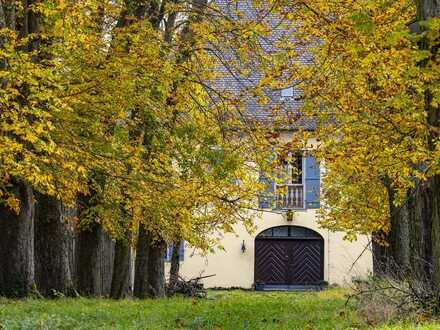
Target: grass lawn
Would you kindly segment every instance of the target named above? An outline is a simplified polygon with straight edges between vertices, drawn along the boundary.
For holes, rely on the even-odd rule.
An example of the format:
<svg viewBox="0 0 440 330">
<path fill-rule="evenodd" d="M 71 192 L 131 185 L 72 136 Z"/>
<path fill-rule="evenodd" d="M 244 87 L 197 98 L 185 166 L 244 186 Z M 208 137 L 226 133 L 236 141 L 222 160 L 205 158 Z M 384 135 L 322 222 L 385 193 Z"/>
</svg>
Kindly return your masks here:
<svg viewBox="0 0 440 330">
<path fill-rule="evenodd" d="M 262 293 L 238 291 L 211 291 L 207 299 L 196 300 L 179 297 L 159 300 L 146 300 L 142 301 L 130 300 L 118 301 L 90 299 L 29 300 L 17 301 L 0 299 L 0 329 L 235 329 L 363 329 L 367 328 L 352 309 L 344 307 L 345 299 L 343 290 L 330 290 L 316 293 L 277 293 L 266 292 Z M 379 328 L 384 330 L 417 329 L 440 329 L 440 323 L 416 327 L 412 325 L 395 325 L 383 326 Z"/>
</svg>

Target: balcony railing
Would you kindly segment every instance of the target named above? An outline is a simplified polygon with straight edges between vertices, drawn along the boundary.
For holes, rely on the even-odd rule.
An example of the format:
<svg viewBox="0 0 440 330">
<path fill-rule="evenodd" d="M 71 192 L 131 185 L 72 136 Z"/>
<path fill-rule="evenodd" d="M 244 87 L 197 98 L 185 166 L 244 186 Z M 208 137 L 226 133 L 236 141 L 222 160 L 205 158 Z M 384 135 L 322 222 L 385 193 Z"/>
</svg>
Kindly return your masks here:
<svg viewBox="0 0 440 330">
<path fill-rule="evenodd" d="M 281 185 L 277 186 L 277 208 L 286 209 L 300 209 L 304 208 L 304 186 L 300 184 L 288 184 L 286 185 Z"/>
</svg>

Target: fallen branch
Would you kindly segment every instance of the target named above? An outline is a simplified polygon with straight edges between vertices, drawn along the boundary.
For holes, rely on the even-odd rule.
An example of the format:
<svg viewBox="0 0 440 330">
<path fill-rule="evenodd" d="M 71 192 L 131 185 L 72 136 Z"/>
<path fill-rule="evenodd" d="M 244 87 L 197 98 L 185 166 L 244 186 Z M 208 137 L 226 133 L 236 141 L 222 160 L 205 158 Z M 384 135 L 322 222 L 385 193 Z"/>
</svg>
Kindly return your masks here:
<svg viewBox="0 0 440 330">
<path fill-rule="evenodd" d="M 173 283 L 168 283 L 167 288 L 167 295 L 172 296 L 176 294 L 182 294 L 187 297 L 194 297 L 205 298 L 207 294 L 206 290 L 203 285 L 200 281 L 203 279 L 215 276 L 215 274 L 211 275 L 201 276 L 187 280 L 186 280 L 179 275 L 178 280 Z"/>
</svg>

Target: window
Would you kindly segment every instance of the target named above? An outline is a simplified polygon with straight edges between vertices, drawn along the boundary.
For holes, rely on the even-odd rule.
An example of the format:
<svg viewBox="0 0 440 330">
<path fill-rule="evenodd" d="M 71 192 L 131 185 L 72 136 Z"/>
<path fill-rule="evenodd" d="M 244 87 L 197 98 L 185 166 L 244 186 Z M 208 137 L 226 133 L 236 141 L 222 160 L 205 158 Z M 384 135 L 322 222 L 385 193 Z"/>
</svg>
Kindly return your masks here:
<svg viewBox="0 0 440 330">
<path fill-rule="evenodd" d="M 281 175 L 284 180 L 284 184 L 303 184 L 303 159 L 301 155 L 297 154 L 292 156 L 287 160 L 282 162 L 283 169 Z"/>
<path fill-rule="evenodd" d="M 303 174 L 303 158 L 301 154 L 297 153 L 289 155 L 288 159 L 282 162 L 282 167 L 280 173 L 279 181 L 276 188 L 277 192 L 276 203 L 277 208 L 286 209 L 304 209 L 304 197 Z"/>
<path fill-rule="evenodd" d="M 319 233 L 307 228 L 298 226 L 278 226 L 280 227 L 275 227 L 267 229 L 256 236 L 259 237 L 263 237 L 263 238 L 267 237 L 282 238 L 287 237 L 301 239 L 313 239 L 315 238 L 322 239 Z"/>
<path fill-rule="evenodd" d="M 289 88 L 285 88 L 281 90 L 281 98 L 287 98 L 292 97 L 294 96 L 293 87 L 287 87 Z"/>
<path fill-rule="evenodd" d="M 275 237 L 287 237 L 289 236 L 288 227 L 274 227 L 272 233 L 274 238 Z"/>
<path fill-rule="evenodd" d="M 166 253 L 165 261 L 167 262 L 171 262 L 172 257 L 173 245 L 171 244 L 170 244 L 167 246 Z M 179 260 L 181 263 L 184 259 L 184 240 L 180 241 L 179 252 Z"/>
<path fill-rule="evenodd" d="M 302 184 L 303 163 L 302 158 L 300 155 L 296 155 L 298 156 L 295 156 L 291 163 L 290 172 L 290 176 L 291 182 L 289 183 L 296 184 Z"/>
</svg>

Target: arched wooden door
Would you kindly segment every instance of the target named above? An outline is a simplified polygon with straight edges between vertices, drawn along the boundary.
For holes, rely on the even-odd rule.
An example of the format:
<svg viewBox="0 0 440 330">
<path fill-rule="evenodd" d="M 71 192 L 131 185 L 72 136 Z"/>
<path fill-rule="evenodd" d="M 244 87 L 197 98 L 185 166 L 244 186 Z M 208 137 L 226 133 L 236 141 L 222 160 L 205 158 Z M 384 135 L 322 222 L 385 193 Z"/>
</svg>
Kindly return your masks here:
<svg viewBox="0 0 440 330">
<path fill-rule="evenodd" d="M 324 242 L 322 237 L 314 231 L 303 227 L 295 226 L 281 226 L 279 227 L 270 228 L 257 235 L 255 243 L 255 284 L 261 283 L 267 285 L 318 285 L 324 280 Z"/>
</svg>

